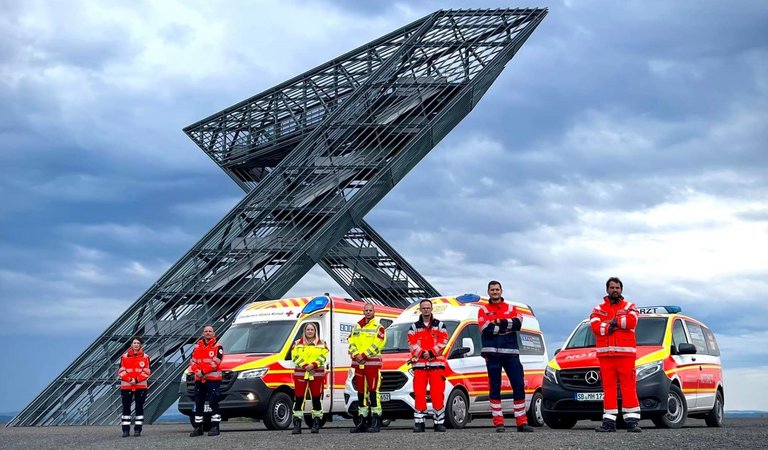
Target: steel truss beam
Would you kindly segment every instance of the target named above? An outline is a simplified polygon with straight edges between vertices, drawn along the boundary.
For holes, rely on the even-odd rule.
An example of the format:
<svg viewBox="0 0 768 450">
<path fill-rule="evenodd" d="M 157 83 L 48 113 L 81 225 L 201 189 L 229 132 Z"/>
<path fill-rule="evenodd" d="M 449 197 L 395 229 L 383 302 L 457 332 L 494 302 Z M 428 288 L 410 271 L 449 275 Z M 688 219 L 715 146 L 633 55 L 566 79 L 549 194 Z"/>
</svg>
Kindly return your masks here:
<svg viewBox="0 0 768 450">
<path fill-rule="evenodd" d="M 264 171 L 244 198 L 77 358 L 9 424 L 14 426 L 117 423 L 120 411 L 115 379 L 119 357 L 131 335 L 142 334 L 147 352 L 153 356 L 153 371 L 144 419 L 151 423 L 176 400 L 177 384 L 186 365 L 192 345 L 205 323 L 215 323 L 220 333 L 227 329 L 239 307 L 248 302 L 282 297 L 314 264 L 331 264 L 346 257 L 340 242 L 355 238 L 354 228 L 372 235 L 360 219 L 436 145 L 475 105 L 545 16 L 546 9 L 440 10 L 372 43 L 275 88 L 274 101 L 249 109 L 251 117 L 241 123 L 258 124 L 220 139 L 212 129 L 200 131 L 200 141 L 222 165 L 250 173 L 249 158 L 226 143 L 228 138 L 248 147 L 246 153 L 279 151 L 291 137 L 290 121 L 309 124 L 316 113 L 325 117 L 268 171 Z M 278 93 L 306 78 L 301 87 L 316 91 L 314 97 L 282 99 Z M 346 80 L 354 89 L 328 98 L 323 93 L 340 87 L 327 82 L 333 78 Z M 337 100 L 321 113 L 311 112 L 310 98 L 321 104 Z M 352 287 L 354 279 L 343 281 Z"/>
</svg>

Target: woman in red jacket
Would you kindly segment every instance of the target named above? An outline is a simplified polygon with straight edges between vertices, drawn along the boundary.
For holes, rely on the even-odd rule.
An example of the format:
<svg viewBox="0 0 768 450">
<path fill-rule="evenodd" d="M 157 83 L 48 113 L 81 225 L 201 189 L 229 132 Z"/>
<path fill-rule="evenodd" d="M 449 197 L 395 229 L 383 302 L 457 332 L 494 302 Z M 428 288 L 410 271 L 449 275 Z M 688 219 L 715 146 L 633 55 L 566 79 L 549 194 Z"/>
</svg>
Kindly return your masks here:
<svg viewBox="0 0 768 450">
<path fill-rule="evenodd" d="M 141 436 L 144 416 L 143 408 L 147 391 L 147 380 L 150 375 L 150 363 L 149 356 L 144 353 L 142 349 L 143 341 L 138 337 L 133 337 L 129 349 L 122 355 L 118 376 L 121 382 L 122 411 L 121 422 L 123 437 L 128 437 L 130 433 L 131 417 L 131 403 L 135 400 L 135 409 L 134 436 Z"/>
</svg>

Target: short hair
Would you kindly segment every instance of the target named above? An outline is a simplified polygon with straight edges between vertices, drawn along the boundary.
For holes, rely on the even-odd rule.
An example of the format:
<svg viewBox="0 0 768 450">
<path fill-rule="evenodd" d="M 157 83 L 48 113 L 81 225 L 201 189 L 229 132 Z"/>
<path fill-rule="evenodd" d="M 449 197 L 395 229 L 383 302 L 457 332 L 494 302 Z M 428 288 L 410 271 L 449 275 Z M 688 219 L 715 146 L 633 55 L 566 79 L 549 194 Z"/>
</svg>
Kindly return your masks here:
<svg viewBox="0 0 768 450">
<path fill-rule="evenodd" d="M 432 301 L 429 299 L 424 299 L 420 301 L 419 305 L 421 308 L 421 304 L 425 302 L 428 302 L 430 305 L 431 306 L 433 305 Z"/>
<path fill-rule="evenodd" d="M 130 339 L 131 345 L 135 340 L 139 341 L 142 346 L 144 342 L 140 336 L 135 336 Z"/>
<path fill-rule="evenodd" d="M 498 287 L 503 289 L 502 286 L 502 285 L 499 281 L 495 280 L 492 280 L 488 282 L 488 287 L 486 288 L 490 289 L 490 287 L 494 285 L 496 285 L 500 286 Z"/>
<path fill-rule="evenodd" d="M 621 280 L 617 277 L 610 277 L 606 282 L 606 291 L 608 288 L 610 283 L 613 282 L 617 283 L 619 284 L 621 289 L 623 290 L 623 284 Z"/>
</svg>

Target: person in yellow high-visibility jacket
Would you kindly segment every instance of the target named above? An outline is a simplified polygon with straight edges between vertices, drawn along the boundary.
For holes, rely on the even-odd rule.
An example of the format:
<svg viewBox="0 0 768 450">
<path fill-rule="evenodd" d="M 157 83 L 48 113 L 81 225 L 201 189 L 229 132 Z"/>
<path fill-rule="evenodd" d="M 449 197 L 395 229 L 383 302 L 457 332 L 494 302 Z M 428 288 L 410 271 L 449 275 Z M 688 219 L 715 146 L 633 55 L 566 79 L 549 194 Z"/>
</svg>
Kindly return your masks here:
<svg viewBox="0 0 768 450">
<path fill-rule="evenodd" d="M 364 317 L 355 326 L 349 337 L 349 352 L 354 373 L 353 384 L 358 395 L 358 411 L 360 422 L 349 431 L 353 433 L 366 432 L 380 432 L 382 410 L 379 393 L 382 358 L 381 352 L 386 342 L 385 330 L 375 317 L 375 308 L 373 304 L 366 304 L 363 309 Z M 369 413 L 371 414 L 370 423 L 368 419 Z"/>
<path fill-rule="evenodd" d="M 304 411 L 304 402 L 307 388 L 309 388 L 312 401 L 312 421 L 311 433 L 318 433 L 323 414 L 321 402 L 325 375 L 325 365 L 328 358 L 329 350 L 325 342 L 319 338 L 316 323 L 307 323 L 304 327 L 303 337 L 294 342 L 291 352 L 295 366 L 293 375 L 295 399 L 293 411 L 293 429 L 292 434 L 301 434 L 301 427 Z"/>
</svg>

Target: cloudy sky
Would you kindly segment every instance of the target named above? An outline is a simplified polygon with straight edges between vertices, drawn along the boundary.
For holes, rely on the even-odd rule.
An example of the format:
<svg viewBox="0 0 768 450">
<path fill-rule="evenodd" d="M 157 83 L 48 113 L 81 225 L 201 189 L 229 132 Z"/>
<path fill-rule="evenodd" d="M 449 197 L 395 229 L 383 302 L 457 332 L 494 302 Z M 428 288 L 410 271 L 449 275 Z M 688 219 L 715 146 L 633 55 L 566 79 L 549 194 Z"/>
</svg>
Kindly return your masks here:
<svg viewBox="0 0 768 450">
<path fill-rule="evenodd" d="M 713 328 L 722 348 L 726 379 L 726 409 L 768 409 L 768 176 L 768 4 L 764 1 L 537 1 L 518 6 L 548 6 L 549 14 L 473 112 L 365 218 L 442 293 L 483 292 L 488 278 L 503 280 L 507 297 L 529 302 L 541 320 L 551 352 L 604 294 L 604 279 L 615 274 L 625 281 L 625 295 L 640 304 L 676 304 Z M 243 196 L 233 182 L 180 131 L 183 127 L 441 8 L 517 6 L 483 2 L 260 1 L 62 2 L 52 1 L 0 2 L 0 334 L 12 363 L 0 380 L 0 411 L 19 411 Z M 290 294 L 343 292 L 322 270 L 312 270 Z"/>
</svg>

